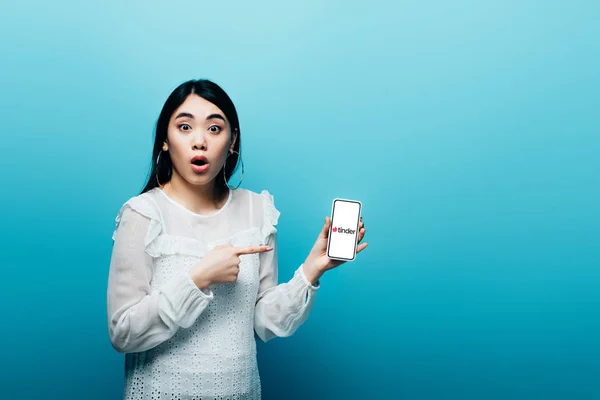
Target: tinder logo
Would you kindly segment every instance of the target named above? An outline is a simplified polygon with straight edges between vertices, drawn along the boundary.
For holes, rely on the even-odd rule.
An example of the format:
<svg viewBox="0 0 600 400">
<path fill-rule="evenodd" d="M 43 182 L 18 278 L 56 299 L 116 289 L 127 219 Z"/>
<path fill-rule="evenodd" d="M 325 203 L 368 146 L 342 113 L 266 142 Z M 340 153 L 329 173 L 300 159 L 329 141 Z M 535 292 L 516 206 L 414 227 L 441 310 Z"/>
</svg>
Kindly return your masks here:
<svg viewBox="0 0 600 400">
<path fill-rule="evenodd" d="M 355 233 L 355 230 L 349 229 L 350 228 L 333 227 L 332 230 L 332 232 L 336 233 L 353 234 Z"/>
</svg>

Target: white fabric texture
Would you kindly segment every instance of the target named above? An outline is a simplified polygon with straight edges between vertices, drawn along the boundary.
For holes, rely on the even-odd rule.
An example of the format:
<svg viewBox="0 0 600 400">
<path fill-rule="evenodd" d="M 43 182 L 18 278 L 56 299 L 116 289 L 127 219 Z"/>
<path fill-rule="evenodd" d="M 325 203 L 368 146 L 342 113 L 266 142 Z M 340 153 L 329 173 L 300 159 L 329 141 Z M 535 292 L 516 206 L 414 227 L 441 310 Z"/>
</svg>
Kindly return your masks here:
<svg viewBox="0 0 600 400">
<path fill-rule="evenodd" d="M 114 245 L 111 258 L 107 294 L 108 329 L 111 342 L 115 349 L 126 354 L 124 400 L 165 399 L 261 399 L 261 386 L 256 357 L 256 338 L 267 341 L 273 338 L 290 336 L 305 322 L 311 310 L 319 283 L 311 286 L 300 265 L 288 282 L 278 284 L 277 225 L 280 212 L 276 209 L 273 196 L 266 190 L 257 193 L 241 188 L 230 191 L 225 206 L 210 215 L 197 214 L 177 203 L 158 187 L 130 199 L 119 210 L 113 235 Z M 203 291 L 195 286 L 188 272 L 211 248 L 224 243 L 240 246 L 267 244 L 274 247 L 273 251 L 240 256 L 240 271 L 236 283 L 212 285 Z"/>
</svg>

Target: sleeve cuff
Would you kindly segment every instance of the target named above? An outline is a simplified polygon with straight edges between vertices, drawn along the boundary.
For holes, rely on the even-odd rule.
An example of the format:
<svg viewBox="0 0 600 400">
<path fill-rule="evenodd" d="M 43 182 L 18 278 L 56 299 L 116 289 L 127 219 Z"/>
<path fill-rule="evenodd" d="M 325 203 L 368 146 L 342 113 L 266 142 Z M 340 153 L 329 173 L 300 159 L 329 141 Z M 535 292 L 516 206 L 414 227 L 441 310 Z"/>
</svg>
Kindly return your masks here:
<svg viewBox="0 0 600 400">
<path fill-rule="evenodd" d="M 303 264 L 302 263 L 298 269 L 298 274 L 305 285 L 307 286 L 311 289 L 317 291 L 320 287 L 320 280 L 318 280 L 314 286 L 308 279 L 304 272 L 303 268 Z"/>
<path fill-rule="evenodd" d="M 175 277 L 168 283 L 162 289 L 163 296 L 161 296 L 159 304 L 159 312 L 164 320 L 170 320 L 181 327 L 186 328 L 190 327 L 196 319 L 208 305 L 214 296 L 211 290 L 208 294 L 199 289 L 191 279 L 187 271 L 181 275 Z"/>
<path fill-rule="evenodd" d="M 202 290 L 196 286 L 191 277 L 188 270 L 186 270 L 184 274 L 186 280 L 192 287 L 192 291 L 197 291 L 200 296 L 201 297 L 205 299 L 210 300 L 214 298 L 214 294 L 210 288 L 208 286 L 206 289 Z"/>
</svg>

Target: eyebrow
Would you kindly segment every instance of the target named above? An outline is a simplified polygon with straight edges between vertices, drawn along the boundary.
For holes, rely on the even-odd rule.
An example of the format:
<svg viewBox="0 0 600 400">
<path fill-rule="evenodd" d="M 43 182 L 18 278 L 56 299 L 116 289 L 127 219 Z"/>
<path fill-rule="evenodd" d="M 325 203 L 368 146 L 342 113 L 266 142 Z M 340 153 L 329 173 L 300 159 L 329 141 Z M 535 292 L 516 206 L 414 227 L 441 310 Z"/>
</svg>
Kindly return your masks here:
<svg viewBox="0 0 600 400">
<path fill-rule="evenodd" d="M 182 112 L 177 115 L 175 119 L 183 118 L 188 117 L 186 118 L 194 119 L 194 116 L 192 114 L 184 112 Z"/>
<path fill-rule="evenodd" d="M 184 112 L 182 112 L 177 115 L 175 119 L 184 118 L 186 118 L 195 119 L 194 115 L 190 113 Z M 224 121 L 225 121 L 225 119 L 221 114 L 215 113 L 216 114 L 212 114 L 207 117 L 206 120 L 215 119 L 220 119 Z"/>
<path fill-rule="evenodd" d="M 221 114 L 215 113 L 216 114 L 212 114 L 207 117 L 206 120 L 215 119 L 220 119 L 224 121 L 225 123 L 225 119 Z"/>
</svg>

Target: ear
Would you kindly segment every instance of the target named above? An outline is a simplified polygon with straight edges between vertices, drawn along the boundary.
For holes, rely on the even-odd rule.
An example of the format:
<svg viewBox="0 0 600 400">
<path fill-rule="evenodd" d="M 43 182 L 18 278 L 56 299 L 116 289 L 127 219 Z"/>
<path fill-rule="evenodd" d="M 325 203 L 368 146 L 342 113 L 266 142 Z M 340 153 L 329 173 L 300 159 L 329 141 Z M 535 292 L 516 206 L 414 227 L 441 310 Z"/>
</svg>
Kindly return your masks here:
<svg viewBox="0 0 600 400">
<path fill-rule="evenodd" d="M 239 129 L 235 128 L 232 134 L 232 138 L 233 136 L 231 143 L 229 147 L 229 152 L 232 153 L 235 146 L 236 140 L 237 142 L 238 134 L 238 130 Z"/>
<path fill-rule="evenodd" d="M 162 148 L 162 150 L 166 152 L 167 150 L 168 152 L 168 143 L 166 142 L 164 142 Z"/>
</svg>

